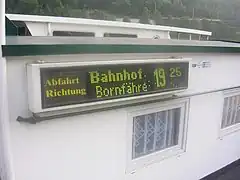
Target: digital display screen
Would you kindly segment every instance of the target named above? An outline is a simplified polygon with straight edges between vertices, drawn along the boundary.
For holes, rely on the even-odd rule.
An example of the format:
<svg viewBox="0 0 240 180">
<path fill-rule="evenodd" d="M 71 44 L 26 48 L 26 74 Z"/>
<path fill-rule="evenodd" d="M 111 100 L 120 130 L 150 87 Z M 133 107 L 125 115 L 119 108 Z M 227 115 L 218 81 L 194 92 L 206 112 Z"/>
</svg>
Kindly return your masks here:
<svg viewBox="0 0 240 180">
<path fill-rule="evenodd" d="M 41 83 L 42 109 L 71 105 L 100 101 L 144 95 L 148 94 L 165 92 L 186 89 L 188 86 L 188 82 L 189 62 L 163 62 L 161 63 L 150 63 L 105 65 L 78 66 L 68 67 L 40 68 Z"/>
</svg>

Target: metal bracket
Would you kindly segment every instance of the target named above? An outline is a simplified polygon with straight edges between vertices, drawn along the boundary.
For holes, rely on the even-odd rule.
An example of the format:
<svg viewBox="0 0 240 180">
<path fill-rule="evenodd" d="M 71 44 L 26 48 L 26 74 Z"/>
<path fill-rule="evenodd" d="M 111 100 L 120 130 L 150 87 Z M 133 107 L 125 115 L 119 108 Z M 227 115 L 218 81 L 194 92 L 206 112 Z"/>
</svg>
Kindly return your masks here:
<svg viewBox="0 0 240 180">
<path fill-rule="evenodd" d="M 31 124 L 36 124 L 43 121 L 51 120 L 55 119 L 60 118 L 70 117 L 79 115 L 92 113 L 110 110 L 133 106 L 145 105 L 147 103 L 155 103 L 160 101 L 162 102 L 175 99 L 180 98 L 180 97 L 176 95 L 172 95 L 171 97 L 167 97 L 162 99 L 157 99 L 148 101 L 138 102 L 130 104 L 124 104 L 116 106 L 99 108 L 98 109 L 94 109 L 86 110 L 84 111 L 78 108 L 74 109 L 70 109 L 65 111 L 52 112 L 35 114 L 36 113 L 32 113 L 32 116 L 27 118 L 20 116 L 18 116 L 16 120 L 19 122 L 23 122 Z"/>
</svg>

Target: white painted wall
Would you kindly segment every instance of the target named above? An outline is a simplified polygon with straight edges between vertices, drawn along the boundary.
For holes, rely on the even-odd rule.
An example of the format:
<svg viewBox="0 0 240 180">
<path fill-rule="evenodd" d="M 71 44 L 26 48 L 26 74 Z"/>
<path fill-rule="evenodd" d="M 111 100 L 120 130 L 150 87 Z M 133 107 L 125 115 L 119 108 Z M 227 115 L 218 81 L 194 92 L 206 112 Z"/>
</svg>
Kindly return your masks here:
<svg viewBox="0 0 240 180">
<path fill-rule="evenodd" d="M 128 123 L 127 114 L 130 108 L 124 108 L 113 110 L 42 122 L 35 125 L 20 123 L 16 121 L 17 116 L 29 116 L 27 99 L 26 72 L 25 64 L 39 59 L 52 62 L 57 61 L 80 61 L 116 59 L 148 59 L 149 57 L 160 58 L 165 58 L 171 56 L 191 57 L 194 60 L 190 63 L 197 63 L 203 60 L 207 60 L 211 62 L 212 68 L 200 69 L 190 68 L 190 79 L 189 90 L 184 94 L 189 94 L 195 92 L 203 92 L 238 86 L 240 85 L 240 79 L 238 75 L 240 66 L 239 55 L 225 54 L 177 54 L 127 55 L 96 55 L 28 57 L 8 58 L 7 64 L 9 97 L 10 119 L 11 151 L 13 158 L 13 164 L 15 172 L 16 180 L 70 180 L 74 179 L 95 180 L 181 180 L 196 180 L 240 158 L 240 131 L 236 132 L 224 137 L 222 140 L 218 138 L 219 122 L 220 124 L 223 105 L 223 97 L 221 92 L 205 94 L 191 97 L 190 102 L 187 139 L 187 148 L 185 153 L 180 156 L 175 156 L 156 163 L 144 168 L 139 169 L 133 174 L 125 173 L 127 167 L 126 164 L 127 152 L 132 150 L 127 148 L 128 137 L 126 132 Z M 158 102 L 160 106 L 162 102 Z"/>
</svg>

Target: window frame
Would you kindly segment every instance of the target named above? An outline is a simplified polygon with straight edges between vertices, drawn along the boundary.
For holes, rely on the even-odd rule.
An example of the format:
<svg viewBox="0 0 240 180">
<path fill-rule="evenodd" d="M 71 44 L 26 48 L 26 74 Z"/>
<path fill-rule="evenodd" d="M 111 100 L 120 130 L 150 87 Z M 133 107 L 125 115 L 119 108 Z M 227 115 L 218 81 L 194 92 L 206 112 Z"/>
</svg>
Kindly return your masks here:
<svg viewBox="0 0 240 180">
<path fill-rule="evenodd" d="M 224 128 L 222 128 L 222 124 L 224 108 L 224 99 L 227 98 L 234 96 L 238 96 L 239 95 L 240 97 L 240 88 L 236 88 L 234 89 L 223 91 L 222 108 L 221 114 L 221 118 L 219 124 L 219 138 L 221 139 L 226 136 L 236 132 L 239 131 L 240 131 L 240 123 L 234 124 Z"/>
<path fill-rule="evenodd" d="M 178 156 L 186 151 L 187 133 L 188 120 L 189 108 L 189 98 L 184 98 L 186 99 L 171 100 L 163 102 L 160 102 L 152 104 L 148 104 L 144 106 L 138 106 L 132 107 L 128 109 L 127 122 L 127 163 L 126 173 L 132 173 L 139 169 L 152 164 L 157 163 L 163 160 L 174 156 Z M 137 116 L 149 114 L 172 109 L 176 109 L 174 108 L 181 108 L 181 114 L 180 119 L 178 141 L 179 142 L 177 145 L 145 155 L 142 156 L 135 159 L 132 159 L 133 143 L 133 125 L 134 121 L 133 118 Z"/>
</svg>

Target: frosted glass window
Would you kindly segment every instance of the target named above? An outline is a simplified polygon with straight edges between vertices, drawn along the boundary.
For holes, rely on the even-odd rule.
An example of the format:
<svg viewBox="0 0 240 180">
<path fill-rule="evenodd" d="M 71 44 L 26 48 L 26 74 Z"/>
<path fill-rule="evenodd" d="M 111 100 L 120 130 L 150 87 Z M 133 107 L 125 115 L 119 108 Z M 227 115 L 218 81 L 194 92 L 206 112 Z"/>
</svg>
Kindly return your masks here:
<svg viewBox="0 0 240 180">
<path fill-rule="evenodd" d="M 225 97 L 224 100 L 223 113 L 221 127 L 223 129 L 240 123 L 240 95 L 234 95 L 236 96 Z"/>
<path fill-rule="evenodd" d="M 179 133 L 179 128 L 181 116 L 181 108 L 175 108 L 177 109 L 172 109 L 164 111 L 161 111 L 153 113 L 133 117 L 133 145 L 132 158 L 134 159 L 145 155 L 178 145 Z"/>
</svg>

